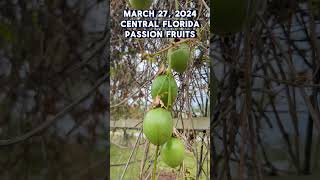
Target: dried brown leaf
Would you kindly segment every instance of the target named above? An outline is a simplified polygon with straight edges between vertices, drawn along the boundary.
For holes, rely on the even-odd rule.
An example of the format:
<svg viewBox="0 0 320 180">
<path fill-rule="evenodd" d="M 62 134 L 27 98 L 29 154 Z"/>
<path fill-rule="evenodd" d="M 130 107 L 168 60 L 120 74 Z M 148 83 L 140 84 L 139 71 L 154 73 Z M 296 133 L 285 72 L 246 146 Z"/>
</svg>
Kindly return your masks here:
<svg viewBox="0 0 320 180">
<path fill-rule="evenodd" d="M 164 104 L 161 100 L 160 96 L 156 96 L 157 97 L 153 100 L 152 104 L 152 107 L 156 107 L 161 106 L 159 107 L 164 107 Z"/>
<path fill-rule="evenodd" d="M 156 77 L 165 73 L 166 71 L 165 65 L 163 64 L 162 63 L 159 69 L 155 75 L 154 77 Z"/>
</svg>

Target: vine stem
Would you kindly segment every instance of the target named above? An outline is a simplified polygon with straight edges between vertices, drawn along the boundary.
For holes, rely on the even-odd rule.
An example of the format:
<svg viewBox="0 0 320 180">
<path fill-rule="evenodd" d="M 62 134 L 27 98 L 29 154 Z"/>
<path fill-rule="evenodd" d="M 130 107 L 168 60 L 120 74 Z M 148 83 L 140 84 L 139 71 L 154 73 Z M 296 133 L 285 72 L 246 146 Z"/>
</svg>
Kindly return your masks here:
<svg viewBox="0 0 320 180">
<path fill-rule="evenodd" d="M 159 145 L 157 145 L 156 150 L 156 152 L 154 161 L 154 165 L 152 177 L 152 180 L 155 180 L 156 171 L 157 161 L 158 157 Z"/>
</svg>

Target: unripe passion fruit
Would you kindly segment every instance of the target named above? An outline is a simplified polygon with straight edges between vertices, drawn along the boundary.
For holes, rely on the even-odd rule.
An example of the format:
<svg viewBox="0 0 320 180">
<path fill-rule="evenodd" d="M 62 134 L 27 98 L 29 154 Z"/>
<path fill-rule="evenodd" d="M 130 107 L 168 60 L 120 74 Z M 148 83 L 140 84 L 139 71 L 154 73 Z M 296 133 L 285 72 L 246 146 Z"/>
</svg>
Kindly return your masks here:
<svg viewBox="0 0 320 180">
<path fill-rule="evenodd" d="M 172 138 L 169 140 L 162 146 L 161 151 L 161 159 L 169 166 L 173 168 L 176 167 L 181 164 L 184 158 L 185 150 L 184 145 L 181 140 L 180 140 L 176 138 Z"/>
<path fill-rule="evenodd" d="M 219 35 L 223 35 L 227 33 L 236 33 L 242 31 L 246 17 L 247 4 L 247 0 L 211 0 L 212 9 L 211 14 L 211 18 L 212 20 L 210 24 L 210 28 L 213 32 L 214 33 Z"/>
<path fill-rule="evenodd" d="M 172 69 L 180 73 L 184 72 L 187 68 L 190 58 L 190 47 L 186 44 L 185 43 L 183 44 L 178 45 L 178 47 L 174 47 L 168 50 L 168 52 L 167 57 Z"/>
<path fill-rule="evenodd" d="M 157 108 L 151 110 L 147 112 L 144 118 L 143 125 L 143 131 L 145 135 L 150 142 L 155 145 L 161 145 L 165 143 L 171 137 L 173 129 L 173 121 L 170 112 L 162 108 Z"/>
<path fill-rule="evenodd" d="M 149 8 L 151 5 L 153 1 L 154 0 L 129 0 L 131 6 L 135 9 L 140 10 L 144 10 L 149 9 Z"/>
<path fill-rule="evenodd" d="M 151 95 L 153 99 L 157 96 L 160 96 L 161 100 L 164 104 L 167 108 L 167 106 L 171 106 L 176 98 L 177 97 L 178 89 L 175 79 L 170 75 L 161 75 L 157 77 L 156 77 L 151 86 Z M 170 92 L 171 99 L 170 100 L 169 98 L 169 90 Z M 170 101 L 170 103 L 169 104 L 169 99 Z"/>
</svg>

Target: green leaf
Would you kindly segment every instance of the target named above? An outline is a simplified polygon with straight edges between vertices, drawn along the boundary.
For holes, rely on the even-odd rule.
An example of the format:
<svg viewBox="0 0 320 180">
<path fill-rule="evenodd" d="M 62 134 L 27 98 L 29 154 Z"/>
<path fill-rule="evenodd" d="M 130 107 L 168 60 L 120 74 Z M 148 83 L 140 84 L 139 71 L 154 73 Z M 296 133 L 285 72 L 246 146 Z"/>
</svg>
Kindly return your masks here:
<svg viewBox="0 0 320 180">
<path fill-rule="evenodd" d="M 0 22 L 0 39 L 2 39 L 8 42 L 11 42 L 11 44 L 14 40 L 14 35 L 12 26 L 9 25 L 11 24 L 7 24 L 3 22 Z"/>
</svg>

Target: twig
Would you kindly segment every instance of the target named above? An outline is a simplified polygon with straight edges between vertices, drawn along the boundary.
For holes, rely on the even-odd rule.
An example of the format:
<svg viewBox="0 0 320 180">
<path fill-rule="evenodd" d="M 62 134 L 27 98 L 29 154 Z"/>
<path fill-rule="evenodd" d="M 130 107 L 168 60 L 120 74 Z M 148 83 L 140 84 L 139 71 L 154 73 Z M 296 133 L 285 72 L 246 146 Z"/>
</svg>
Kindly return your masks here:
<svg viewBox="0 0 320 180">
<path fill-rule="evenodd" d="M 122 166 L 126 165 L 128 163 L 121 163 L 117 164 L 110 164 L 111 167 Z M 133 161 L 129 162 L 129 164 L 141 162 L 141 160 L 135 160 L 137 161 Z"/>
<path fill-rule="evenodd" d="M 210 9 L 206 2 L 203 0 L 201 0 L 203 4 L 207 10 L 208 11 L 210 12 Z"/>
<path fill-rule="evenodd" d="M 125 167 L 120 179 L 121 180 L 122 180 L 127 170 L 129 163 L 130 162 L 132 157 L 134 153 L 140 138 L 142 133 L 142 128 L 137 139 L 135 143 L 135 145 L 132 151 L 131 152 L 130 156 Z"/>
<path fill-rule="evenodd" d="M 152 180 L 155 180 L 156 171 L 157 163 L 159 149 L 159 145 L 157 145 L 155 154 L 154 165 L 152 177 Z"/>
<path fill-rule="evenodd" d="M 23 135 L 9 139 L 5 140 L 0 140 L 0 146 L 4 146 L 11 145 L 21 142 L 37 134 L 46 129 L 55 122 L 61 118 L 70 111 L 76 106 L 88 98 L 91 94 L 95 92 L 95 91 L 100 85 L 108 80 L 109 76 L 107 75 L 97 81 L 94 85 L 87 93 L 80 97 L 72 103 L 65 108 L 54 117 L 44 122 L 40 125 L 34 129 L 28 132 Z"/>
</svg>

